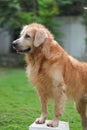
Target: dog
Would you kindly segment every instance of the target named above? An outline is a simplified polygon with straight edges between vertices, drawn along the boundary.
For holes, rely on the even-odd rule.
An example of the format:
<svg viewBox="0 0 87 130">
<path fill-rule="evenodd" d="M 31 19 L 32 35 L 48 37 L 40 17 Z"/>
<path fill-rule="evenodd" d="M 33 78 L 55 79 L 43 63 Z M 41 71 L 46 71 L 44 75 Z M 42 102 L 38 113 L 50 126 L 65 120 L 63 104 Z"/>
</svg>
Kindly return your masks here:
<svg viewBox="0 0 87 130">
<path fill-rule="evenodd" d="M 19 53 L 24 53 L 25 55 L 25 59 L 27 64 L 27 68 L 26 69 L 29 80 L 31 81 L 35 88 L 40 98 L 42 108 L 42 112 L 40 118 L 37 118 L 36 121 L 37 124 L 41 124 L 45 123 L 47 112 L 47 105 L 49 98 L 53 98 L 54 102 L 54 116 L 53 120 L 49 121 L 47 125 L 47 126 L 52 127 L 57 127 L 59 123 L 59 120 L 64 110 L 64 105 L 66 101 L 66 98 L 70 98 L 70 99 L 74 100 L 77 109 L 81 117 L 82 127 L 83 125 L 83 130 L 87 130 L 87 110 L 86 112 L 87 106 L 87 63 L 81 62 L 74 58 L 68 55 L 66 51 L 57 43 L 54 38 L 50 31 L 44 26 L 40 24 L 36 23 L 32 23 L 32 24 L 24 26 L 20 34 L 20 37 L 12 43 L 13 48 Z"/>
</svg>

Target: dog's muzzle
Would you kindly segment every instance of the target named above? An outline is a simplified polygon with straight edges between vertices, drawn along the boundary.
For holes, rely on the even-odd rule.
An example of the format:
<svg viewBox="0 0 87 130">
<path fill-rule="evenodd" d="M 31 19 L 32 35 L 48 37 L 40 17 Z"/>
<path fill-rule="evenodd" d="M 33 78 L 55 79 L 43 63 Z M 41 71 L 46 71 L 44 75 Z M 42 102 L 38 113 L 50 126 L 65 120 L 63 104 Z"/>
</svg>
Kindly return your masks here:
<svg viewBox="0 0 87 130">
<path fill-rule="evenodd" d="M 12 46 L 14 50 L 16 50 L 17 53 L 26 53 L 30 51 L 31 49 L 31 47 L 28 47 L 24 49 L 21 49 L 16 41 L 18 40 L 16 40 L 12 42 Z"/>
</svg>

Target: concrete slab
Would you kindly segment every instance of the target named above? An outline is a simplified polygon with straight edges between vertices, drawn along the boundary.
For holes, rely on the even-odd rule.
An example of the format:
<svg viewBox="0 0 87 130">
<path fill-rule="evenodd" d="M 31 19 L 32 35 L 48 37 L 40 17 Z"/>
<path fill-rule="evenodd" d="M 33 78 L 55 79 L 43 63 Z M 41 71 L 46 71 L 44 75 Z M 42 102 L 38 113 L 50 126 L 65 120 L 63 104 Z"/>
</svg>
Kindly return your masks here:
<svg viewBox="0 0 87 130">
<path fill-rule="evenodd" d="M 57 127 L 49 127 L 46 125 L 49 120 L 45 120 L 47 121 L 43 124 L 36 124 L 35 122 L 29 126 L 29 130 L 69 130 L 69 123 L 67 122 L 59 121 L 59 126 Z"/>
</svg>

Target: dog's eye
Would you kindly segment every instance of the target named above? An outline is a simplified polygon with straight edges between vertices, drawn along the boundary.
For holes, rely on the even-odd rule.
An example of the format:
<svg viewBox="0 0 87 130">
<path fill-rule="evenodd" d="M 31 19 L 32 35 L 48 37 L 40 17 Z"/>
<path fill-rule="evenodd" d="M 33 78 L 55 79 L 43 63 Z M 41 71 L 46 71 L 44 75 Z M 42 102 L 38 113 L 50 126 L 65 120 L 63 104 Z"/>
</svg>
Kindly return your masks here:
<svg viewBox="0 0 87 130">
<path fill-rule="evenodd" d="M 25 37 L 26 38 L 30 38 L 30 35 L 26 34 Z"/>
</svg>

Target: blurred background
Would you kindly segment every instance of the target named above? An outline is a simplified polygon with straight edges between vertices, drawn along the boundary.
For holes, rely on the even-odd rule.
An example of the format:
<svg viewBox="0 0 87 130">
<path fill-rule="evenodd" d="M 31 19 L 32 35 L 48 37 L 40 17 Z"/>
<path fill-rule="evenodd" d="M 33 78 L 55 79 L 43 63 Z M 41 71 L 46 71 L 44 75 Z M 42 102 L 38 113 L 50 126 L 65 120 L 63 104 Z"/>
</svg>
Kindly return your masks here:
<svg viewBox="0 0 87 130">
<path fill-rule="evenodd" d="M 20 31 L 24 25 L 29 24 L 33 22 L 37 22 L 45 25 L 53 34 L 55 38 L 64 48 L 69 54 L 81 60 L 83 60 L 87 61 L 87 6 L 87 0 L 0 0 L 0 66 L 19 66 L 19 65 L 23 66 L 24 64 L 23 56 L 21 56 L 15 53 L 16 52 L 12 49 L 11 44 L 14 39 L 18 38 Z"/>
<path fill-rule="evenodd" d="M 77 58 L 82 61 L 87 61 L 87 0 L 0 0 L 0 130 L 27 130 L 30 124 L 34 122 L 36 118 L 40 116 L 40 112 L 41 108 L 40 103 L 38 99 L 38 97 L 32 85 L 28 80 L 25 73 L 25 66 L 24 56 L 22 55 L 16 54 L 11 45 L 13 40 L 14 40 L 19 37 L 20 31 L 23 27 L 24 25 L 29 24 L 33 22 L 37 22 L 42 24 L 44 25 L 51 31 L 55 38 L 64 49 L 71 55 Z M 73 104 L 73 102 L 70 102 L 66 104 L 64 113 L 60 120 L 66 121 L 69 122 L 70 130 L 82 130 L 81 124 L 80 121 L 80 117 L 75 108 Z M 48 105 L 48 107 L 49 111 L 47 119 L 52 119 L 53 115 L 53 106 L 51 101 Z"/>
</svg>

